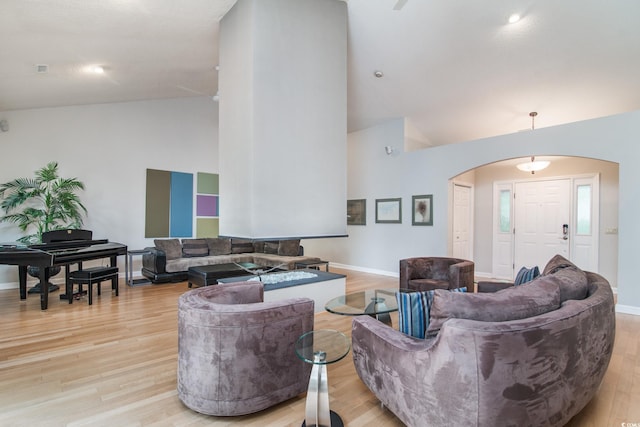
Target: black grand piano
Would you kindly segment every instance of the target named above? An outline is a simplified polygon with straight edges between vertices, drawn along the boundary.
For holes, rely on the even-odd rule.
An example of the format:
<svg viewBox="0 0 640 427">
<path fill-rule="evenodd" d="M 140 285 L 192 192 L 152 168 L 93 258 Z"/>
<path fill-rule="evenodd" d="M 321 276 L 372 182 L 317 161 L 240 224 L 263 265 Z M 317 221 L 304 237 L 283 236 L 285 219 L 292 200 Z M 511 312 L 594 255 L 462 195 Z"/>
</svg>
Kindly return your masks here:
<svg viewBox="0 0 640 427">
<path fill-rule="evenodd" d="M 112 266 L 116 266 L 118 255 L 127 255 L 127 246 L 116 242 L 110 242 L 106 239 L 98 240 L 93 240 L 91 231 L 85 230 L 57 230 L 42 234 L 44 243 L 28 246 L 17 244 L 0 244 L 0 264 L 11 265 L 17 265 L 19 269 L 20 299 L 24 300 L 27 296 L 27 266 L 35 266 L 39 268 L 41 310 L 46 310 L 48 306 L 48 297 L 49 267 L 58 266 L 65 266 L 66 281 L 68 278 L 70 264 L 80 264 L 84 261 L 96 259 L 109 258 Z"/>
</svg>

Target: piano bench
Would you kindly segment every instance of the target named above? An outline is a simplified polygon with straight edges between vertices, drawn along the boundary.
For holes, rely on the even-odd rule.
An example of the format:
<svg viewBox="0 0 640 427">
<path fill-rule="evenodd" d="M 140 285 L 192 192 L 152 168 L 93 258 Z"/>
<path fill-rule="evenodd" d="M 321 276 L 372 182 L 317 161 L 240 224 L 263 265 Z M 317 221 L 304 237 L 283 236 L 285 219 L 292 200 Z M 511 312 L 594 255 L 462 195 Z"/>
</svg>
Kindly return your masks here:
<svg viewBox="0 0 640 427">
<path fill-rule="evenodd" d="M 101 295 L 101 282 L 107 280 L 112 280 L 112 289 L 115 290 L 115 296 L 119 296 L 118 281 L 118 267 L 111 267 L 97 266 L 75 271 L 69 273 L 69 280 L 66 287 L 66 294 L 70 305 L 73 301 L 73 285 L 77 283 L 79 286 L 79 290 L 81 293 L 83 284 L 88 284 L 88 304 L 92 306 L 93 294 L 93 284 L 97 283 L 98 295 Z"/>
</svg>

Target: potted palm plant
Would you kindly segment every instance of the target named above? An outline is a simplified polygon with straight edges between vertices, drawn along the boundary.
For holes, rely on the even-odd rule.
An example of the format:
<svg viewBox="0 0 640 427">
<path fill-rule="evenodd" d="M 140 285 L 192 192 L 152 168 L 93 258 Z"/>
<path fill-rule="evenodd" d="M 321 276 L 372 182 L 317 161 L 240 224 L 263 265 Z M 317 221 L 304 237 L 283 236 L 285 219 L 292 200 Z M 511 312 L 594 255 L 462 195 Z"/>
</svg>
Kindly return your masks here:
<svg viewBox="0 0 640 427">
<path fill-rule="evenodd" d="M 76 178 L 60 178 L 57 162 L 51 162 L 42 168 L 36 171 L 34 178 L 18 178 L 0 185 L 0 208 L 4 211 L 4 215 L 0 218 L 0 222 L 8 222 L 15 223 L 26 235 L 17 240 L 26 244 L 42 243 L 42 234 L 49 231 L 74 228 L 80 228 L 83 223 L 83 217 L 87 212 L 76 192 L 84 189 L 84 184 Z M 60 267 L 53 267 L 50 275 L 58 274 Z"/>
</svg>

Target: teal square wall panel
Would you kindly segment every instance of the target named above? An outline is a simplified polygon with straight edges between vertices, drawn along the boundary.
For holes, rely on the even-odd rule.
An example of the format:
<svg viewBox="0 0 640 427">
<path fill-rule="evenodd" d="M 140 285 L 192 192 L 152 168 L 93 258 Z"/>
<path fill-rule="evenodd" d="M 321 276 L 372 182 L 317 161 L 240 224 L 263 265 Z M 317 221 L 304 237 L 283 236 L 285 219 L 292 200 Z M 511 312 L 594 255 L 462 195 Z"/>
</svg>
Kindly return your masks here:
<svg viewBox="0 0 640 427">
<path fill-rule="evenodd" d="M 171 196 L 170 205 L 170 228 L 169 232 L 171 237 L 192 237 L 193 233 L 193 174 L 176 172 L 171 172 L 171 181 L 170 192 Z"/>
</svg>

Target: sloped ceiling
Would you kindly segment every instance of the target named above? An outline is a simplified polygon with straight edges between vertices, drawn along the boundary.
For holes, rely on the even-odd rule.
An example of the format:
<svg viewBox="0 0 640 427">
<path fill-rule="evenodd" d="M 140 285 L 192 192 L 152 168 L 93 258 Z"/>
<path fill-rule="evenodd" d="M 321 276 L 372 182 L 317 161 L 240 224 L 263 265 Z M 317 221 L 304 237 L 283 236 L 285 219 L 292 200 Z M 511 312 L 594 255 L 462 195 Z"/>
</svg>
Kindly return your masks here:
<svg viewBox="0 0 640 427">
<path fill-rule="evenodd" d="M 391 119 L 405 117 L 420 134 L 425 146 L 446 144 L 515 132 L 532 127 L 529 111 L 537 111 L 536 128 L 589 119 L 640 109 L 640 2 L 625 0 L 602 1 L 466 0 L 349 0 L 348 130 L 362 129 Z M 218 22 L 236 0 L 3 0 L 0 18 L 0 111 L 56 106 L 193 96 L 212 96 L 217 93 Z M 85 72 L 85 66 L 102 65 L 105 71 L 101 76 Z M 48 64 L 49 73 L 35 73 L 35 64 Z M 521 14 L 520 21 L 511 25 L 506 20 L 513 13 Z M 374 76 L 376 69 L 384 74 L 380 79 Z"/>
</svg>

